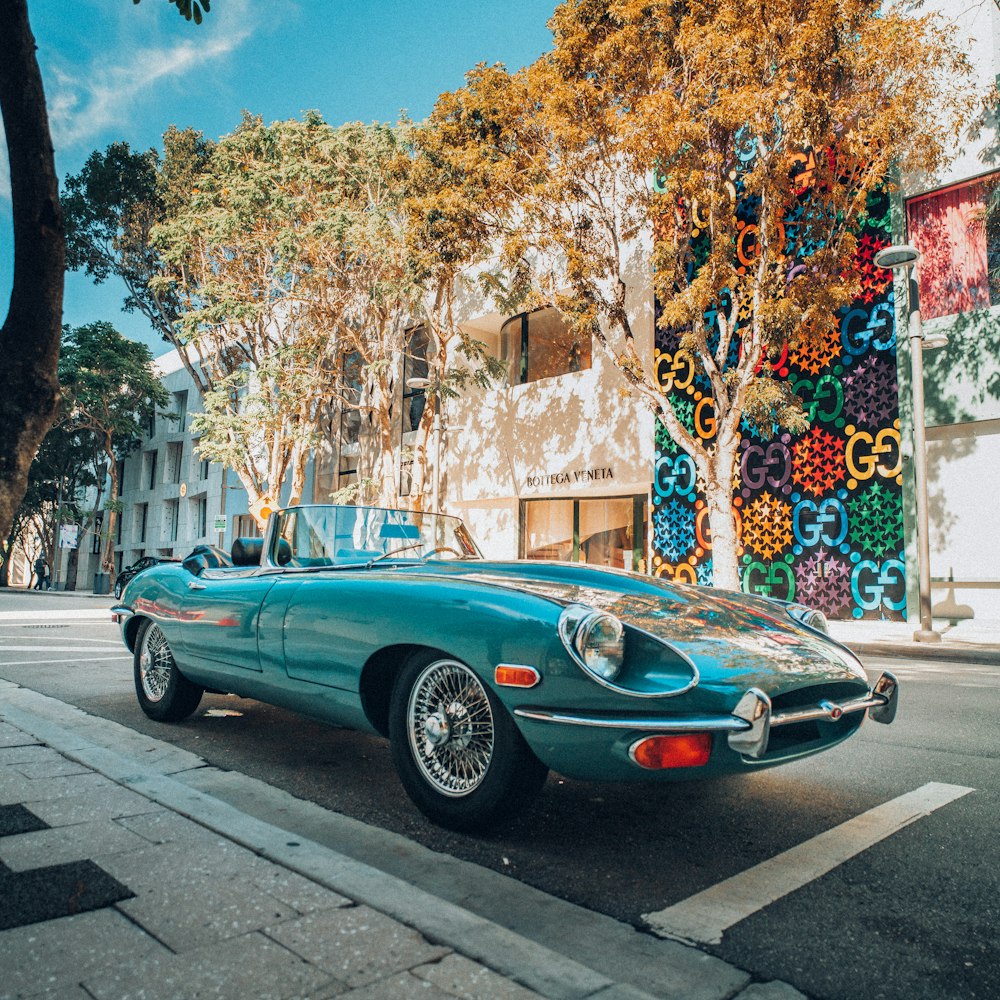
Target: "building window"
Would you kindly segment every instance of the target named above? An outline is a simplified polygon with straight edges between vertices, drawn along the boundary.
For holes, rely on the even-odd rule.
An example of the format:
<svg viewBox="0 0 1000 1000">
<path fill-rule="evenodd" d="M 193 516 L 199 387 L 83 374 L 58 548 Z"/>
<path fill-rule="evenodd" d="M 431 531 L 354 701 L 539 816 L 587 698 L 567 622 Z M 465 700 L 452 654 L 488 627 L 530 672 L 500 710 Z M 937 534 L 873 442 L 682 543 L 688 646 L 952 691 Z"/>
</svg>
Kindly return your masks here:
<svg viewBox="0 0 1000 1000">
<path fill-rule="evenodd" d="M 157 454 L 156 449 L 145 453 L 146 473 L 145 481 L 149 490 L 155 489 L 157 485 Z"/>
<path fill-rule="evenodd" d="M 101 513 L 96 516 L 93 526 L 91 555 L 100 555 L 101 553 L 103 540 L 102 535 L 104 515 Z"/>
<path fill-rule="evenodd" d="M 175 442 L 167 445 L 166 464 L 166 482 L 173 483 L 180 483 L 182 476 L 183 442 Z"/>
<path fill-rule="evenodd" d="M 419 327 L 409 333 L 403 365 L 403 385 L 401 415 L 400 496 L 407 496 L 411 493 L 414 456 L 413 451 L 419 426 L 427 403 L 427 387 L 423 384 L 427 379 L 429 370 L 427 356 L 429 344 L 429 338 L 425 327 Z"/>
<path fill-rule="evenodd" d="M 155 436 L 156 430 L 156 417 L 155 408 L 149 412 L 147 423 L 147 437 L 151 439 Z"/>
<path fill-rule="evenodd" d="M 592 338 L 580 338 L 569 329 L 556 308 L 546 307 L 541 309 L 515 316 L 503 324 L 500 337 L 501 357 L 508 367 L 510 382 L 513 386 L 591 368 L 592 363 Z"/>
<path fill-rule="evenodd" d="M 177 541 L 179 528 L 179 501 L 174 500 L 164 503 L 166 540 L 172 543 Z"/>
<path fill-rule="evenodd" d="M 357 481 L 357 476 L 362 416 L 360 408 L 363 380 L 362 359 L 359 353 L 355 352 L 344 357 L 342 381 L 342 394 L 344 401 L 341 406 L 340 422 L 338 472 L 340 488 Z"/>
<path fill-rule="evenodd" d="M 644 572 L 646 567 L 647 525 L 647 499 L 641 495 L 615 498 L 531 500 L 522 502 L 521 556 L 528 559 L 578 562 Z"/>
<path fill-rule="evenodd" d="M 177 432 L 182 432 L 186 431 L 187 422 L 188 390 L 173 393 L 173 430 Z"/>
<path fill-rule="evenodd" d="M 143 503 L 135 505 L 134 512 L 134 541 L 138 543 L 145 543 L 147 534 L 148 504 Z"/>
<path fill-rule="evenodd" d="M 195 511 L 196 538 L 203 538 L 207 536 L 208 532 L 208 522 L 207 518 L 208 508 L 207 496 L 201 496 L 194 499 Z"/>
<path fill-rule="evenodd" d="M 1000 304 L 1000 208 L 999 202 L 1000 172 L 989 176 L 909 199 L 906 204 L 908 240 L 922 252 L 917 270 L 921 313 L 924 320 L 950 315 Z"/>
</svg>

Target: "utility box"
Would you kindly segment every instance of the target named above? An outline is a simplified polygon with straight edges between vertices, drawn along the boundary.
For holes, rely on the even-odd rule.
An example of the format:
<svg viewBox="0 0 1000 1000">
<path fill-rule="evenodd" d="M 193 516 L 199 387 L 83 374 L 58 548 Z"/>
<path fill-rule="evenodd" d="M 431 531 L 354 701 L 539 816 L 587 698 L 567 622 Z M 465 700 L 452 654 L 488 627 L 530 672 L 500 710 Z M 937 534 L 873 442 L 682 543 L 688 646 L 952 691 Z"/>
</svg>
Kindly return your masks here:
<svg viewBox="0 0 1000 1000">
<path fill-rule="evenodd" d="M 106 573 L 96 573 L 94 577 L 93 593 L 96 595 L 108 595 L 110 592 L 110 576 Z"/>
</svg>

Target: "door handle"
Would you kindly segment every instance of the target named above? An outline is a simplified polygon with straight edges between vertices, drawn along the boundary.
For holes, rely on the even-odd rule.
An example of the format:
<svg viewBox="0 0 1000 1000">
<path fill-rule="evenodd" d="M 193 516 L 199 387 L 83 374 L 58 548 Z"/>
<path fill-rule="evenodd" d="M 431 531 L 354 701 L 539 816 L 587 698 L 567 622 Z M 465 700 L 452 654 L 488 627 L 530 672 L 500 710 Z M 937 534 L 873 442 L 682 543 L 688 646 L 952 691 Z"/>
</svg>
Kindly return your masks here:
<svg viewBox="0 0 1000 1000">
<path fill-rule="evenodd" d="M 190 590 L 202 590 L 206 589 L 206 585 L 195 581 L 190 581 L 187 585 Z"/>
</svg>

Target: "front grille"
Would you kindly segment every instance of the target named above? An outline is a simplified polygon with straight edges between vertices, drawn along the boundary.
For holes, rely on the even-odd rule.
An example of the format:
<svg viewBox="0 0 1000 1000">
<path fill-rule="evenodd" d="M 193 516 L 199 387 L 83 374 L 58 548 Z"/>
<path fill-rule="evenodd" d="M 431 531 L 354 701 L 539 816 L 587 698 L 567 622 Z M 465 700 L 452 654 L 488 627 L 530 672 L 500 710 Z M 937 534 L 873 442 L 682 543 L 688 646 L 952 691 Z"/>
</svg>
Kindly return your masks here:
<svg viewBox="0 0 1000 1000">
<path fill-rule="evenodd" d="M 825 700 L 837 703 L 842 703 L 867 696 L 868 686 L 860 682 L 836 682 L 799 688 L 776 696 L 771 699 L 772 707 L 775 712 L 783 712 L 815 707 Z"/>
</svg>

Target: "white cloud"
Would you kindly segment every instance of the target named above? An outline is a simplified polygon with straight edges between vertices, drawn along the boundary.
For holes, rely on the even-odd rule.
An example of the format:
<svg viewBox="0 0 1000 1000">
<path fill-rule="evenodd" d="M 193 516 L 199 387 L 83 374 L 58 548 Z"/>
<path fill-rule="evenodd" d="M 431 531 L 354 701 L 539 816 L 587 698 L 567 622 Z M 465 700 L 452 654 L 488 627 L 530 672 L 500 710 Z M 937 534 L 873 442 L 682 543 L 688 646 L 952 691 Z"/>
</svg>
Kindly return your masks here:
<svg viewBox="0 0 1000 1000">
<path fill-rule="evenodd" d="M 216 10 L 212 12 L 200 28 L 194 29 L 182 40 L 172 45 L 135 48 L 122 47 L 122 51 L 107 54 L 98 61 L 70 72 L 63 67 L 52 67 L 47 81 L 49 118 L 54 144 L 58 150 L 93 144 L 106 130 L 128 123 L 134 104 L 155 87 L 179 79 L 226 57 L 251 36 L 255 27 L 251 4 L 243 1 L 219 6 L 226 13 L 216 21 Z"/>
</svg>

